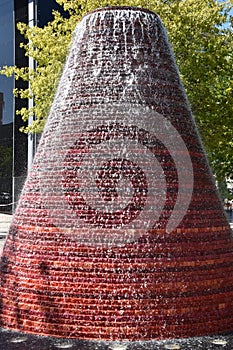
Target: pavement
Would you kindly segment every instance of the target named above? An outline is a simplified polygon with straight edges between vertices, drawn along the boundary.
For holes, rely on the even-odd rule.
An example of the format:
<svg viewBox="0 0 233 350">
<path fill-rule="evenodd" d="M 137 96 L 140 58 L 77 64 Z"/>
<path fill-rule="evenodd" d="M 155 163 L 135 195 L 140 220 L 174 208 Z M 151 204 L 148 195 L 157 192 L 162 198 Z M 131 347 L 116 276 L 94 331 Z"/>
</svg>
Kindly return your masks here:
<svg viewBox="0 0 233 350">
<path fill-rule="evenodd" d="M 169 349 L 194 350 L 233 350 L 233 334 L 221 335 L 215 335 L 199 337 L 174 339 L 138 341 L 124 341 L 118 340 L 114 341 L 102 340 L 88 340 L 56 338 L 47 336 L 43 336 L 36 334 L 28 334 L 0 328 L 0 349 L 5 350 L 24 350 L 28 349 L 45 350 L 56 350 L 60 349 L 81 350 L 87 349 L 90 350 L 133 350 L 164 350 Z"/>
</svg>

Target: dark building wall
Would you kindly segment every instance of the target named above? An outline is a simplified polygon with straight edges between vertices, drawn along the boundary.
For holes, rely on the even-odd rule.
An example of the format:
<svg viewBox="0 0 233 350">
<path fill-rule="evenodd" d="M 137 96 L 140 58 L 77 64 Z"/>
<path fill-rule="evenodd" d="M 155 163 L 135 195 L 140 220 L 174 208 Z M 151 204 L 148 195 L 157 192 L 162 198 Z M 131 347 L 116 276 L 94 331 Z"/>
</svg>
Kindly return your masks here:
<svg viewBox="0 0 233 350">
<path fill-rule="evenodd" d="M 4 93 L 0 92 L 0 125 L 2 125 L 3 110 L 4 101 L 3 94 Z"/>
<path fill-rule="evenodd" d="M 11 212 L 12 208 L 11 204 L 12 200 L 12 162 L 12 158 L 13 152 L 12 148 L 12 144 L 13 122 L 8 124 L 0 125 L 0 212 Z M 7 193 L 7 197 L 5 196 Z M 8 196 L 9 193 L 9 198 Z"/>
<path fill-rule="evenodd" d="M 13 123 L 8 123 L 10 124 L 5 124 L 0 126 L 0 146 L 11 147 L 12 147 L 12 145 Z"/>
<path fill-rule="evenodd" d="M 20 116 L 15 115 L 14 120 L 14 128 L 13 147 L 14 151 L 13 158 L 13 183 L 14 201 L 17 202 L 23 185 L 27 175 L 27 136 L 18 130 L 24 125 L 24 124 Z M 24 67 L 28 66 L 28 59 L 25 55 L 24 50 L 20 46 L 20 42 L 25 42 L 25 38 L 20 34 L 16 27 L 18 22 L 23 22 L 28 23 L 28 0 L 15 0 L 14 3 L 15 34 L 15 65 L 19 67 Z M 23 100 L 15 97 L 15 111 L 20 109 L 23 107 L 28 107 L 28 99 Z M 24 81 L 20 80 L 15 80 L 15 87 L 24 89 L 28 87 L 28 83 Z"/>
<path fill-rule="evenodd" d="M 43 27 L 45 25 L 50 21 L 53 19 L 52 11 L 54 10 L 58 10 L 63 16 L 68 17 L 68 13 L 64 12 L 63 8 L 54 0 L 38 0 L 37 3 L 37 24 L 39 27 Z"/>
</svg>

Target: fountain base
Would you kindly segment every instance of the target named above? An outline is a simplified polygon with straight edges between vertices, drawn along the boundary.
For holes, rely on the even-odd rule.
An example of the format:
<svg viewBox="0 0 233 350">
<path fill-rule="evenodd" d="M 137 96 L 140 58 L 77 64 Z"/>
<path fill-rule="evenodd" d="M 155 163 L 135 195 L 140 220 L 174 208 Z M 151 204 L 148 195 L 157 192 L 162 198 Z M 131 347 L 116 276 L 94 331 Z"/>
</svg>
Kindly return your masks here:
<svg viewBox="0 0 233 350">
<path fill-rule="evenodd" d="M 0 328 L 0 348 L 6 350 L 26 350 L 24 349 L 33 350 L 55 350 L 59 349 L 84 350 L 166 350 L 171 349 L 176 350 L 180 349 L 181 350 L 221 350 L 219 349 L 229 350 L 233 350 L 233 333 L 225 335 L 218 335 L 180 339 L 170 339 L 161 341 L 157 340 L 147 341 L 134 341 L 130 342 L 124 341 L 117 341 L 83 340 L 57 338 L 40 336 L 22 333 Z"/>
</svg>

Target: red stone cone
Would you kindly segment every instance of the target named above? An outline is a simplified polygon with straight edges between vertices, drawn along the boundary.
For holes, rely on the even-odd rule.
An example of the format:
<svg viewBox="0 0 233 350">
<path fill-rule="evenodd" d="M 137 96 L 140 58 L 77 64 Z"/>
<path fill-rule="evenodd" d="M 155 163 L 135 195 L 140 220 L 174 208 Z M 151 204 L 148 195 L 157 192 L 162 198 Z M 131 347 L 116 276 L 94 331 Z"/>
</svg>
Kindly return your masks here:
<svg viewBox="0 0 233 350">
<path fill-rule="evenodd" d="M 84 339 L 144 340 L 174 337 L 189 337 L 226 332 L 233 330 L 233 247 L 230 228 L 225 217 L 187 101 L 164 29 L 159 18 L 151 12 L 135 8 L 106 8 L 89 13 L 78 26 L 50 114 L 31 171 L 25 184 L 1 258 L 0 327 L 33 334 Z"/>
</svg>

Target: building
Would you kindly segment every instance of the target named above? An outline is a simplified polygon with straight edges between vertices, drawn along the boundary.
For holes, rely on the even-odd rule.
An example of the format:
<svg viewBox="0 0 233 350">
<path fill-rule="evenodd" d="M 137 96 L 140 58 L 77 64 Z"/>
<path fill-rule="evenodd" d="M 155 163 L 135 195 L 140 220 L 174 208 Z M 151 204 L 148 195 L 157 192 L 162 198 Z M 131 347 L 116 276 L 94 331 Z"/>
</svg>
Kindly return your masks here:
<svg viewBox="0 0 233 350">
<path fill-rule="evenodd" d="M 0 125 L 2 125 L 2 120 L 3 112 L 4 100 L 4 96 L 3 98 L 4 95 L 1 91 L 0 93 Z"/>
<path fill-rule="evenodd" d="M 1 152 L 0 159 L 0 192 L 3 191 L 9 192 L 12 196 L 13 208 L 17 205 L 18 200 L 35 152 L 37 141 L 36 136 L 28 136 L 18 131 L 24 124 L 20 117 L 15 112 L 23 107 L 28 107 L 28 103 L 33 103 L 32 101 L 24 100 L 13 97 L 13 88 L 27 88 L 27 82 L 4 77 L 0 75 L 0 147 L 6 148 L 6 152 Z M 15 65 L 19 67 L 24 67 L 31 64 L 30 59 L 25 57 L 24 50 L 20 47 L 20 43 L 26 40 L 17 29 L 17 22 L 23 22 L 32 25 L 44 26 L 48 21 L 52 20 L 52 9 L 58 10 L 64 13 L 62 8 L 57 4 L 56 0 L 9 0 L 0 2 L 0 44 L 2 48 L 0 58 L 0 67 L 6 65 L 10 66 Z M 8 167 L 8 172 L 2 176 L 1 167 L 6 161 L 6 154 L 9 158 L 9 147 L 11 150 L 11 157 L 7 160 L 12 162 L 12 166 Z"/>
<path fill-rule="evenodd" d="M 0 205 L 2 201 L 6 202 L 5 198 L 10 199 L 9 193 L 11 192 L 12 184 L 12 137 L 13 123 L 2 124 L 3 115 L 4 99 L 4 94 L 0 91 Z M 4 211 L 9 209 L 8 205 L 3 207 Z"/>
</svg>

